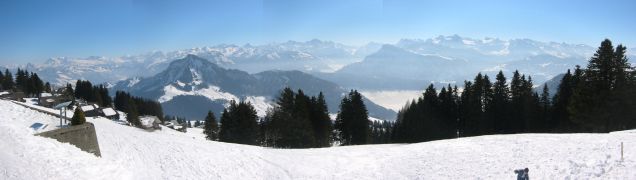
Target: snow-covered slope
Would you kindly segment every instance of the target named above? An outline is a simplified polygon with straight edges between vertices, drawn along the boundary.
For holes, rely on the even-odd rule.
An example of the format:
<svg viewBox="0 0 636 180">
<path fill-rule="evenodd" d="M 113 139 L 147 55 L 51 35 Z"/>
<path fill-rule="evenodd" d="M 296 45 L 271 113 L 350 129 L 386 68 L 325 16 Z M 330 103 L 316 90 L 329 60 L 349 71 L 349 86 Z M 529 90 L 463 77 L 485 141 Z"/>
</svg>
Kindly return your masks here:
<svg viewBox="0 0 636 180">
<path fill-rule="evenodd" d="M 53 139 L 34 136 L 35 131 L 28 127 L 35 123 L 41 123 L 49 126 L 43 130 L 54 129 L 59 123 L 57 118 L 32 110 L 5 100 L 0 100 L 0 171 L 0 179 L 116 179 L 133 179 L 133 172 L 118 164 L 126 160 L 117 160 L 102 158 L 98 158 L 91 154 L 82 151 L 74 146 L 67 143 L 60 143 Z"/>
<path fill-rule="evenodd" d="M 530 134 L 485 136 L 409 144 L 370 145 L 312 149 L 275 149 L 208 141 L 186 133 L 181 133 L 165 128 L 161 131 L 149 132 L 115 123 L 103 118 L 87 120 L 95 124 L 102 157 L 97 158 L 70 145 L 57 142 L 51 139 L 33 136 L 27 125 L 51 118 L 6 101 L 0 100 L 0 139 L 0 179 L 515 179 L 514 169 L 528 167 L 531 179 L 636 179 L 636 131 L 628 131 L 605 134 Z M 625 143 L 625 160 L 620 160 L 620 141 Z"/>
</svg>

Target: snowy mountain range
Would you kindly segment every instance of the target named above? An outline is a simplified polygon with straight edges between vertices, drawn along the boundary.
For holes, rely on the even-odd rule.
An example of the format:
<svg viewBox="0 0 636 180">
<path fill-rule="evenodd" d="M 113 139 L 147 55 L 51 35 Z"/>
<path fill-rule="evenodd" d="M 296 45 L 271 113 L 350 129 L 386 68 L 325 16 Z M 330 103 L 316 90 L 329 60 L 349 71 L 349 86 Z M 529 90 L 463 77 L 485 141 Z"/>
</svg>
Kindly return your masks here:
<svg viewBox="0 0 636 180">
<path fill-rule="evenodd" d="M 316 95 L 320 92 L 324 93 L 330 112 L 337 113 L 340 100 L 347 91 L 336 84 L 315 77 L 309 74 L 298 71 L 266 71 L 254 74 L 239 70 L 223 68 L 203 58 L 193 55 L 187 55 L 186 57 L 171 62 L 167 68 L 154 76 L 142 78 L 134 78 L 119 82 L 112 87 L 111 94 L 118 90 L 129 91 L 131 94 L 157 100 L 162 104 L 165 114 L 177 115 L 191 119 L 202 119 L 209 109 L 218 114 L 226 107 L 231 100 L 244 100 L 252 103 L 260 116 L 264 116 L 267 110 L 283 88 L 302 89 L 307 95 Z M 395 119 L 395 112 L 382 107 L 368 100 L 365 100 L 370 116 L 383 119 Z"/>
<path fill-rule="evenodd" d="M 6 66 L 12 70 L 19 67 L 39 73 L 47 81 L 60 85 L 79 79 L 85 79 L 99 83 L 112 83 L 133 77 L 147 77 L 152 76 L 164 70 L 172 60 L 183 58 L 189 54 L 193 54 L 207 59 L 225 68 L 241 69 L 250 73 L 255 73 L 268 70 L 300 70 L 306 72 L 332 72 L 343 66 L 352 62 L 361 61 L 366 55 L 375 51 L 380 46 L 374 43 L 361 47 L 355 47 L 329 41 L 313 40 L 305 42 L 290 41 L 283 43 L 277 43 L 255 46 L 248 44 L 242 46 L 221 44 L 211 47 L 204 47 L 168 52 L 156 51 L 138 55 L 129 55 L 111 58 L 107 57 L 94 56 L 83 58 L 58 57 L 48 59 L 44 63 Z"/>
<path fill-rule="evenodd" d="M 237 69 L 251 73 L 256 73 L 269 70 L 297 70 L 316 75 L 348 88 L 375 89 L 419 89 L 431 82 L 443 83 L 454 82 L 462 82 L 467 79 L 472 79 L 477 72 L 493 74 L 500 70 L 509 73 L 517 69 L 526 74 L 533 76 L 536 83 L 542 83 L 572 67 L 577 64 L 585 64 L 595 50 L 595 46 L 550 42 L 542 42 L 529 39 L 516 39 L 504 40 L 496 38 L 477 39 L 453 35 L 422 39 L 403 39 L 394 44 L 371 43 L 361 46 L 351 46 L 330 41 L 312 40 L 304 42 L 292 41 L 259 45 L 242 45 L 222 44 L 209 47 L 203 47 L 167 52 L 157 51 L 136 55 L 129 55 L 118 57 L 104 57 L 94 56 L 83 58 L 60 57 L 47 59 L 44 63 L 8 66 L 11 68 L 21 67 L 38 73 L 46 80 L 60 85 L 78 79 L 85 79 L 100 83 L 112 83 L 134 77 L 150 77 L 164 70 L 172 60 L 182 58 L 189 54 L 193 54 L 211 61 L 225 68 Z M 636 49 L 632 48 L 627 53 L 633 60 Z"/>
<path fill-rule="evenodd" d="M 324 73 L 316 74 L 320 77 L 351 88 L 374 90 L 402 90 L 406 89 L 421 90 L 430 83 L 436 83 L 440 85 L 450 83 L 462 86 L 464 80 L 472 80 L 476 74 L 480 72 L 493 76 L 501 69 L 509 78 L 516 69 L 524 74 L 532 76 L 535 84 L 542 83 L 572 68 L 576 65 L 585 65 L 597 48 L 591 46 L 549 42 L 543 42 L 527 39 L 521 39 L 503 40 L 494 38 L 474 39 L 454 35 L 452 36 L 441 36 L 425 40 L 417 39 L 404 39 L 393 45 L 384 45 L 376 52 L 365 57 L 363 61 L 350 64 L 333 73 Z M 633 52 L 628 52 L 630 59 L 635 57 Z"/>
</svg>

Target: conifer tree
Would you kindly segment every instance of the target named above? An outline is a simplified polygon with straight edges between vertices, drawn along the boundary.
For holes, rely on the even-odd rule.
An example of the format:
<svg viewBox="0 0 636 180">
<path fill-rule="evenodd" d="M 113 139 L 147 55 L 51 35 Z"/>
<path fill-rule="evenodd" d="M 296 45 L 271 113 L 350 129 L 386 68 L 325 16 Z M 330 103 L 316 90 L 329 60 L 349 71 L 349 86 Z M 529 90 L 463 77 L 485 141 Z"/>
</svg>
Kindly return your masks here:
<svg viewBox="0 0 636 180">
<path fill-rule="evenodd" d="M 339 133 L 339 138 L 343 146 L 344 145 L 351 145 L 366 144 L 368 140 L 369 127 L 368 112 L 362 100 L 362 96 L 355 90 L 351 90 L 349 94 L 342 99 L 340 106 L 340 111 L 337 116 L 335 126 Z"/>
<path fill-rule="evenodd" d="M 295 136 L 297 141 L 292 143 L 290 147 L 300 148 L 313 147 L 315 146 L 314 131 L 312 127 L 312 122 L 310 119 L 310 113 L 311 113 L 309 108 L 310 104 L 310 99 L 306 96 L 302 90 L 298 90 L 298 92 L 294 98 L 294 107 L 292 115 L 296 125 L 295 127 L 290 127 L 290 130 L 293 131 L 290 135 Z"/>
<path fill-rule="evenodd" d="M 49 82 L 46 82 L 45 85 L 44 91 L 48 93 L 51 93 L 52 91 L 52 90 L 51 86 Z"/>
<path fill-rule="evenodd" d="M 255 145 L 257 144 L 257 138 L 259 130 L 257 122 L 258 117 L 254 108 L 249 102 L 242 102 L 236 103 L 235 101 L 231 101 L 229 107 L 222 113 L 220 122 L 221 122 L 220 130 L 219 135 L 219 141 L 244 144 Z"/>
<path fill-rule="evenodd" d="M 465 89 L 462 95 L 462 116 L 463 130 L 464 136 L 473 136 L 482 135 L 487 126 L 488 125 L 481 125 L 484 121 L 485 115 L 485 107 L 484 84 L 485 84 L 483 76 L 479 73 L 475 78 L 474 83 L 469 82 L 465 83 Z"/>
<path fill-rule="evenodd" d="M 4 74 L 0 71 L 0 90 L 5 90 L 9 89 L 8 87 L 4 87 L 4 82 L 5 78 Z"/>
<path fill-rule="evenodd" d="M 546 132 L 552 129 L 556 126 L 556 123 L 551 120 L 549 115 L 550 113 L 551 106 L 549 90 L 547 83 L 544 83 L 543 89 L 540 97 L 541 113 L 541 118 L 540 118 L 543 122 L 542 132 Z"/>
<path fill-rule="evenodd" d="M 277 147 L 282 147 L 291 148 L 293 144 L 298 144 L 296 141 L 296 137 L 290 137 L 294 134 L 291 128 L 295 128 L 297 123 L 293 118 L 293 114 L 295 99 L 295 93 L 290 89 L 292 88 L 287 87 L 282 90 L 276 102 L 277 105 L 267 113 L 266 120 L 265 135 L 267 136 L 264 141 L 272 146 Z"/>
<path fill-rule="evenodd" d="M 332 135 L 333 125 L 329 116 L 328 108 L 326 102 L 324 95 L 321 91 L 317 98 L 312 97 L 310 109 L 311 113 L 310 118 L 312 125 L 314 134 L 315 142 L 315 147 L 327 147 L 331 146 L 333 138 Z"/>
<path fill-rule="evenodd" d="M 16 88 L 20 90 L 26 94 L 25 90 L 27 85 L 27 79 L 28 74 L 24 71 L 19 68 L 18 67 L 15 77 L 15 84 Z"/>
<path fill-rule="evenodd" d="M 137 110 L 137 108 L 133 100 L 129 99 L 128 102 L 128 106 L 126 109 L 127 116 L 126 117 L 127 120 L 132 126 L 141 128 L 142 126 L 141 122 L 139 118 L 139 114 Z"/>
<path fill-rule="evenodd" d="M 332 127 L 329 117 L 324 96 L 321 92 L 318 98 L 306 96 L 300 88 L 296 94 L 289 88 L 284 88 L 278 98 L 277 104 L 273 109 L 269 110 L 265 118 L 261 123 L 263 135 L 261 142 L 269 146 L 285 148 L 325 147 L 330 146 L 332 141 L 331 137 Z"/>
<path fill-rule="evenodd" d="M 71 120 L 71 125 L 80 125 L 85 123 L 86 121 L 84 113 L 79 107 L 77 107 L 74 112 L 73 116 Z"/>
<path fill-rule="evenodd" d="M 459 116 L 458 127 L 459 137 L 463 137 L 470 136 L 474 135 L 473 130 L 475 125 L 471 123 L 476 113 L 474 111 L 476 108 L 474 104 L 473 96 L 472 87 L 473 86 L 471 81 L 464 81 L 464 90 L 460 96 L 459 111 Z"/>
<path fill-rule="evenodd" d="M 625 113 L 625 109 L 633 108 L 633 99 L 628 98 L 630 93 L 629 83 L 630 76 L 628 72 L 632 70 L 630 65 L 625 57 L 625 46 L 619 45 L 615 50 L 610 40 L 605 39 L 590 60 L 577 86 L 574 90 L 571 102 L 568 106 L 568 110 L 574 123 L 597 132 L 608 132 L 614 130 L 628 128 L 624 125 L 634 117 L 629 117 L 629 113 Z"/>
<path fill-rule="evenodd" d="M 567 109 L 570 99 L 572 95 L 573 88 L 576 87 L 575 83 L 573 82 L 573 78 L 569 68 L 566 73 L 561 80 L 561 82 L 558 87 L 557 91 L 552 98 L 553 108 L 552 107 L 551 117 L 555 124 L 554 127 L 556 128 L 555 131 L 566 132 L 573 132 L 573 124 L 571 123 Z"/>
<path fill-rule="evenodd" d="M 480 96 L 481 114 L 480 122 L 481 126 L 480 130 L 480 134 L 491 134 L 495 132 L 495 123 L 494 119 L 488 117 L 488 112 L 492 111 L 492 103 L 493 97 L 494 95 L 492 82 L 490 80 L 488 75 L 484 75 L 482 80 L 483 82 L 481 88 L 482 95 Z"/>
<path fill-rule="evenodd" d="M 495 125 L 494 130 L 495 133 L 511 133 L 512 120 L 510 118 L 510 90 L 507 84 L 506 79 L 502 71 L 498 71 L 500 72 L 496 76 L 496 80 L 493 86 L 493 97 L 490 111 L 488 113 L 489 118 L 493 119 Z"/>
<path fill-rule="evenodd" d="M 458 108 L 457 99 L 458 101 L 457 93 L 449 84 L 447 88 L 442 88 L 439 94 L 439 114 L 441 122 L 440 128 L 442 132 L 441 136 L 444 138 L 452 138 L 457 136 L 456 134 L 457 130 Z"/>
<path fill-rule="evenodd" d="M 14 85 L 15 85 L 14 82 L 13 76 L 9 71 L 8 69 L 5 69 L 4 79 L 3 77 L 2 82 L 2 86 L 3 86 L 5 90 L 10 90 L 15 88 Z"/>
<path fill-rule="evenodd" d="M 511 99 L 511 117 L 512 121 L 510 129 L 510 132 L 517 133 L 525 131 L 527 122 L 526 119 L 526 102 L 528 98 L 528 95 L 526 91 L 526 85 L 527 83 L 525 79 L 525 75 L 522 75 L 516 70 L 513 74 L 510 85 Z"/>
<path fill-rule="evenodd" d="M 443 128 L 443 122 L 440 116 L 439 103 L 439 99 L 436 90 L 432 84 L 430 84 L 425 91 L 420 105 L 421 110 L 421 114 L 418 119 L 418 126 L 416 132 L 419 132 L 416 138 L 418 142 L 430 140 L 440 139 L 445 136 L 445 132 Z"/>
<path fill-rule="evenodd" d="M 31 73 L 28 80 L 27 81 L 28 85 L 28 89 L 27 91 L 33 96 L 38 96 L 39 98 L 40 92 L 41 94 L 44 90 L 44 84 L 43 82 L 36 73 Z"/>
<path fill-rule="evenodd" d="M 214 113 L 212 111 L 208 111 L 204 121 L 204 125 L 203 129 L 205 130 L 202 132 L 206 135 L 206 139 L 211 140 L 217 140 L 218 138 L 218 124 L 215 117 Z"/>
</svg>

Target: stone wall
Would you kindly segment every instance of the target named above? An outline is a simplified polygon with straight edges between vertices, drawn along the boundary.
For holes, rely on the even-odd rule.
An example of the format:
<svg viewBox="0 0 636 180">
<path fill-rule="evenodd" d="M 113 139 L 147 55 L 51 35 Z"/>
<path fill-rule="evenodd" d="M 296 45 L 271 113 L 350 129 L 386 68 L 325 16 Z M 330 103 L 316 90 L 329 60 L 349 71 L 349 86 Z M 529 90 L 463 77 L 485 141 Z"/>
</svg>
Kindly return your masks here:
<svg viewBox="0 0 636 180">
<path fill-rule="evenodd" d="M 87 122 L 81 125 L 71 126 L 64 128 L 35 134 L 39 136 L 46 137 L 58 140 L 60 142 L 67 142 L 77 147 L 82 150 L 93 154 L 101 158 L 101 155 L 97 139 L 95 128 L 93 124 L 89 122 Z"/>
</svg>

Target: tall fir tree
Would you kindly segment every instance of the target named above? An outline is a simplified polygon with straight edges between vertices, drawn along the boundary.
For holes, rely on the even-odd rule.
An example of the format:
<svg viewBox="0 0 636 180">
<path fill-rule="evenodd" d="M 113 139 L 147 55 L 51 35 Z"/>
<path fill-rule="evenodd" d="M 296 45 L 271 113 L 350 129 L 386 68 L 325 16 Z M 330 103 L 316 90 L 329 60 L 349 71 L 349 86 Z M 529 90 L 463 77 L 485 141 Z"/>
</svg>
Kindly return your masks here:
<svg viewBox="0 0 636 180">
<path fill-rule="evenodd" d="M 15 84 L 16 88 L 20 90 L 26 94 L 25 90 L 27 86 L 27 78 L 28 74 L 24 71 L 19 68 L 18 67 L 15 77 Z"/>
<path fill-rule="evenodd" d="M 310 99 L 306 96 L 302 90 L 298 90 L 298 91 L 294 98 L 294 106 L 292 114 L 293 120 L 296 127 L 290 127 L 291 135 L 295 136 L 296 143 L 290 144 L 292 148 L 298 148 L 315 147 L 314 131 L 313 133 L 312 123 L 310 119 L 310 113 L 309 104 Z"/>
<path fill-rule="evenodd" d="M 550 99 L 549 88 L 547 83 L 544 83 L 541 95 L 540 96 L 540 103 L 541 109 L 540 118 L 542 121 L 543 126 L 541 127 L 541 131 L 543 132 L 547 132 L 554 128 L 557 124 L 552 120 L 550 116 L 551 104 Z"/>
<path fill-rule="evenodd" d="M 220 122 L 221 124 L 219 134 L 219 141 L 243 144 L 256 145 L 258 141 L 257 142 L 257 138 L 259 130 L 257 122 L 258 121 L 258 117 L 254 108 L 249 102 L 241 102 L 237 103 L 231 100 L 230 105 L 227 109 L 223 111 Z"/>
<path fill-rule="evenodd" d="M 632 70 L 625 56 L 625 48 L 621 44 L 615 50 L 611 41 L 607 39 L 602 42 L 600 46 L 589 62 L 581 77 L 580 81 L 575 88 L 573 94 L 572 99 L 568 106 L 568 111 L 573 122 L 583 127 L 584 129 L 596 132 L 607 132 L 626 128 L 625 123 L 633 119 L 624 109 L 636 108 L 631 106 L 633 99 L 629 98 L 629 83 L 630 76 L 628 72 Z"/>
<path fill-rule="evenodd" d="M 441 129 L 443 138 L 448 138 L 457 137 L 457 132 L 458 108 L 458 94 L 455 89 L 451 88 L 450 83 L 446 88 L 442 88 L 439 94 L 439 115 L 441 119 L 441 124 L 439 128 Z"/>
<path fill-rule="evenodd" d="M 491 118 L 494 122 L 494 133 L 511 133 L 512 125 L 512 121 L 510 118 L 510 90 L 507 84 L 506 79 L 502 71 L 498 71 L 500 72 L 496 76 L 496 80 L 493 86 L 493 96 L 492 100 L 491 107 L 488 113 L 488 118 Z"/>
<path fill-rule="evenodd" d="M 208 111 L 204 121 L 204 125 L 203 129 L 204 129 L 203 133 L 206 135 L 206 139 L 211 140 L 217 140 L 218 138 L 218 124 L 216 120 L 216 118 L 213 112 L 212 111 Z M 198 120 L 197 123 L 198 125 Z"/>
<path fill-rule="evenodd" d="M 573 125 L 570 120 L 569 114 L 567 110 L 567 107 L 571 98 L 573 89 L 577 85 L 573 82 L 573 78 L 570 70 L 567 70 L 560 82 L 560 83 L 555 94 L 552 98 L 552 102 L 553 106 L 550 115 L 555 124 L 554 127 L 554 131 L 567 132 L 572 132 L 576 129 L 572 127 Z"/>
<path fill-rule="evenodd" d="M 474 124 L 471 124 L 474 117 L 476 113 L 474 111 L 478 108 L 474 106 L 472 87 L 473 85 L 471 81 L 464 81 L 464 89 L 460 97 L 459 109 L 458 134 L 459 137 L 463 137 L 470 136 L 474 135 L 473 131 L 474 127 Z"/>
<path fill-rule="evenodd" d="M 15 85 L 14 81 L 13 76 L 9 71 L 8 69 L 5 69 L 4 73 L 4 78 L 2 80 L 2 85 L 5 89 L 6 90 L 11 90 L 15 89 L 14 85 Z"/>
<path fill-rule="evenodd" d="M 31 73 L 28 80 L 27 79 L 28 87 L 27 85 L 28 89 L 27 88 L 28 93 L 35 97 L 39 97 L 40 95 L 44 90 L 44 84 L 43 82 L 36 73 Z"/>
<path fill-rule="evenodd" d="M 349 94 L 342 99 L 340 106 L 340 110 L 337 116 L 335 126 L 339 133 L 339 138 L 342 145 L 356 145 L 369 143 L 368 142 L 369 127 L 370 123 L 368 119 L 368 112 L 364 103 L 362 99 L 362 95 L 355 90 L 351 90 Z"/>
<path fill-rule="evenodd" d="M 317 98 L 313 97 L 311 99 L 310 118 L 312 125 L 314 133 L 315 143 L 315 147 L 328 147 L 332 145 L 333 138 L 332 135 L 333 129 L 333 125 L 329 116 L 328 108 L 326 102 L 324 95 L 321 91 Z"/>
<path fill-rule="evenodd" d="M 416 121 L 420 121 L 417 128 L 416 132 L 421 132 L 416 136 L 418 142 L 445 138 L 444 137 L 446 133 L 442 126 L 444 124 L 440 114 L 439 99 L 437 92 L 433 85 L 434 84 L 430 84 L 425 91 L 421 102 L 419 106 L 421 113 L 422 113 Z"/>
<path fill-rule="evenodd" d="M 513 74 L 510 85 L 511 101 L 511 115 L 510 117 L 512 121 L 510 129 L 510 132 L 514 133 L 523 132 L 525 129 L 525 109 L 524 104 L 525 106 L 526 95 L 524 89 L 525 80 L 525 76 L 520 75 L 520 73 L 516 70 Z"/>
<path fill-rule="evenodd" d="M 4 84 L 5 76 L 0 70 L 0 90 L 7 90 L 11 88 L 9 87 L 5 87 Z"/>
<path fill-rule="evenodd" d="M 299 89 L 296 94 L 289 88 L 284 88 L 278 98 L 277 104 L 273 109 L 269 110 L 265 118 L 261 123 L 263 135 L 261 142 L 267 146 L 286 148 L 326 147 L 331 145 L 332 141 L 331 136 L 332 126 L 328 114 L 326 103 L 321 92 L 318 98 L 305 95 L 303 91 Z"/>
<path fill-rule="evenodd" d="M 126 109 L 126 118 L 127 120 L 132 126 L 141 128 L 142 126 L 142 124 L 139 118 L 139 114 L 136 106 L 132 99 L 129 99 L 128 101 L 128 105 L 129 105 Z"/>
</svg>

